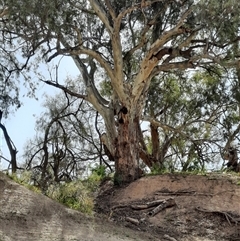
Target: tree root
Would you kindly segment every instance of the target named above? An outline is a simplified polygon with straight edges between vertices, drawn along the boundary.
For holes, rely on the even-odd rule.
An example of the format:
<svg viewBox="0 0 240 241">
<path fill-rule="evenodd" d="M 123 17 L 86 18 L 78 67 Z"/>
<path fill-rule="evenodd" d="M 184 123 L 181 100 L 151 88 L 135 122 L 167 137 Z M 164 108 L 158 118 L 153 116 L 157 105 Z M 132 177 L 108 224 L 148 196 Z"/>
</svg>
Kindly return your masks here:
<svg viewBox="0 0 240 241">
<path fill-rule="evenodd" d="M 197 191 L 193 190 L 185 190 L 173 191 L 167 190 L 163 189 L 165 190 L 161 190 L 155 193 L 155 195 L 163 195 L 161 196 L 168 195 L 181 196 L 196 195 L 211 196 L 215 195 L 214 194 L 208 193 L 198 193 Z"/>
<path fill-rule="evenodd" d="M 171 198 L 166 199 L 162 200 L 156 200 L 149 202 L 145 203 L 147 204 L 134 205 L 130 205 L 131 208 L 135 210 L 142 210 L 151 208 L 156 207 L 147 214 L 150 216 L 154 216 L 158 213 L 166 208 L 171 207 L 176 205 L 175 199 L 171 197 Z M 111 219 L 112 216 L 115 209 L 122 208 L 126 208 L 130 206 L 126 204 L 121 204 L 113 207 L 112 208 L 109 215 L 109 219 Z M 125 220 L 137 225 L 138 223 L 139 225 L 139 220 L 127 216 Z"/>
<path fill-rule="evenodd" d="M 234 222 L 236 226 L 238 223 L 239 221 L 240 223 L 240 216 L 237 214 L 234 215 L 238 217 L 233 217 L 233 214 L 228 212 L 223 211 L 209 210 L 198 207 L 197 206 L 196 210 L 202 212 L 209 213 L 213 213 L 222 214 L 225 218 L 231 227 L 232 222 L 233 224 Z"/>
</svg>

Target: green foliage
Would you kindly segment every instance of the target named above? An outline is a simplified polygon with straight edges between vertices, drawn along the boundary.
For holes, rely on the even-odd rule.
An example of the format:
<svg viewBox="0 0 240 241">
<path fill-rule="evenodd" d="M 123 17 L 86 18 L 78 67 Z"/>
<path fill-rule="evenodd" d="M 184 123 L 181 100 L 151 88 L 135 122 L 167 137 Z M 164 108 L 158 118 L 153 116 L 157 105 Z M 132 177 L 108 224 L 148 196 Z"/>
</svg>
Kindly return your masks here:
<svg viewBox="0 0 240 241">
<path fill-rule="evenodd" d="M 112 94 L 112 87 L 110 81 L 102 81 L 100 84 L 101 91 L 100 89 L 101 96 L 102 95 L 108 97 L 110 97 Z"/>
<path fill-rule="evenodd" d="M 199 161 L 200 160 L 195 159 L 191 161 L 186 169 L 187 172 L 196 173 L 198 173 L 204 171 L 202 167 L 200 166 Z"/>
<path fill-rule="evenodd" d="M 30 190 L 38 193 L 41 193 L 41 190 L 37 187 L 33 185 L 32 180 L 32 173 L 29 171 L 22 171 L 24 172 L 19 172 L 9 175 L 9 177 L 17 183 L 24 186 Z"/>
<path fill-rule="evenodd" d="M 95 177 L 97 180 L 99 177 L 99 180 L 104 179 L 102 178 L 106 177 L 107 173 L 106 175 L 106 166 L 102 165 L 97 165 L 96 167 L 92 168 L 92 175 L 88 178 Z"/>
<path fill-rule="evenodd" d="M 91 173 L 87 179 L 74 181 L 62 184 L 58 184 L 52 185 L 48 188 L 47 195 L 51 198 L 73 209 L 75 209 L 85 213 L 92 214 L 94 205 L 93 194 L 98 188 L 101 181 L 107 176 L 106 171 L 106 166 L 100 165 L 92 168 Z"/>
<path fill-rule="evenodd" d="M 169 170 L 164 166 L 160 166 L 159 164 L 155 164 L 151 167 L 151 171 L 149 175 L 157 175 L 167 173 L 169 173 Z"/>
<path fill-rule="evenodd" d="M 101 165 L 96 165 L 95 167 L 91 169 L 91 174 L 84 180 L 84 184 L 91 192 L 95 192 L 97 189 L 102 180 L 103 180 L 107 177 L 106 168 L 105 166 Z"/>
<path fill-rule="evenodd" d="M 81 211 L 81 212 L 85 213 L 92 214 L 93 209 L 94 205 L 92 194 L 90 190 L 84 185 L 82 181 L 78 180 L 79 181 L 73 181 L 68 183 L 51 185 L 48 189 L 47 194 L 49 197 L 65 205 L 70 208 Z"/>
<path fill-rule="evenodd" d="M 95 170 L 88 179 L 82 181 L 80 180 L 64 183 L 55 183 L 50 185 L 47 190 L 45 194 L 49 197 L 56 201 L 65 205 L 70 208 L 84 212 L 82 213 L 92 214 L 94 206 L 94 199 L 93 194 L 97 189 L 99 185 L 101 178 L 103 177 L 101 173 L 100 177 Z M 8 176 L 13 180 L 19 184 L 24 186 L 30 190 L 41 194 L 41 190 L 37 187 L 33 185 L 32 180 L 32 173 L 29 171 L 24 171 Z M 99 169 L 103 172 L 103 167 Z"/>
</svg>

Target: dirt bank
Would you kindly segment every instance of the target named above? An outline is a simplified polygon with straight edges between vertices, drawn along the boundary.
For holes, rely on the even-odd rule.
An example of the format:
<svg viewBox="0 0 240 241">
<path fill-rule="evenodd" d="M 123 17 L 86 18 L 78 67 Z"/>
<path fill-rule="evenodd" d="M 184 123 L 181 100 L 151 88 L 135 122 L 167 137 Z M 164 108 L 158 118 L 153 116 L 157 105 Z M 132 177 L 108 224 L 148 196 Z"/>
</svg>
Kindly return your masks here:
<svg viewBox="0 0 240 241">
<path fill-rule="evenodd" d="M 124 188 L 117 189 L 112 187 L 110 183 L 106 183 L 103 187 L 98 199 L 96 207 L 99 213 L 103 213 L 112 221 L 142 232 L 149 233 L 157 239 L 161 240 L 240 240 L 240 178 L 240 176 L 225 174 L 191 175 L 175 174 L 165 174 L 167 175 L 152 176 L 144 177 Z M 151 203 L 165 200 L 165 206 L 169 201 L 169 207 L 165 208 L 161 211 L 153 215 L 153 211 L 156 206 L 148 207 Z"/>
<path fill-rule="evenodd" d="M 114 241 L 150 240 L 169 241 L 208 241 L 212 240 L 223 241 L 229 241 L 240 240 L 240 177 L 224 174 L 195 175 L 169 174 L 158 176 L 144 177 L 125 187 L 119 188 L 113 187 L 111 181 L 104 182 L 96 200 L 96 217 L 90 217 L 78 212 L 69 209 L 40 194 L 35 193 L 16 183 L 0 172 L 0 241 L 7 241 L 17 240 L 22 241 L 72 241 L 103 241 L 107 240 Z M 159 211 L 154 213 L 154 209 Z"/>
<path fill-rule="evenodd" d="M 64 206 L 59 204 L 40 194 L 35 193 L 16 183 L 0 172 L 0 241 L 72 241 L 104 241 L 108 240 L 117 241 L 147 240 L 147 235 L 142 235 L 124 227 L 117 227 L 115 226 L 107 220 L 100 219 L 86 216 L 79 212 L 68 209 Z"/>
</svg>

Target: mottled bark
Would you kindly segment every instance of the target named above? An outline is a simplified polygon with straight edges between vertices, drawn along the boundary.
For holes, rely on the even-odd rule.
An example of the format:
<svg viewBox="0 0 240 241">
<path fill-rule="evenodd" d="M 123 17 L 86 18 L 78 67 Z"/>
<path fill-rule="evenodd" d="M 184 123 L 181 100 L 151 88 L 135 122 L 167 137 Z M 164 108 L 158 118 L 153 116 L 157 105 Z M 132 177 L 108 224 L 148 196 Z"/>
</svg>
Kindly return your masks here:
<svg viewBox="0 0 240 241">
<path fill-rule="evenodd" d="M 138 123 L 138 118 L 130 119 L 127 114 L 122 114 L 122 123 L 119 124 L 118 131 L 118 136 L 116 146 L 116 164 L 115 168 L 116 168 L 115 180 L 118 184 L 127 183 L 131 182 L 139 178 L 140 175 L 139 170 L 139 146 Z"/>
</svg>

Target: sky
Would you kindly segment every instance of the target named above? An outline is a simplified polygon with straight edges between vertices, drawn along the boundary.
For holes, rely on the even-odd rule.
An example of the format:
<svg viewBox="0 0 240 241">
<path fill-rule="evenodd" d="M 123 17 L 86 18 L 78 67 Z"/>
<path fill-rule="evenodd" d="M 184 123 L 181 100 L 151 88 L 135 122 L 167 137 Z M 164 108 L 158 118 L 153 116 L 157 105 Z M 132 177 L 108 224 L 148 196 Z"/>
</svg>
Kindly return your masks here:
<svg viewBox="0 0 240 241">
<path fill-rule="evenodd" d="M 45 94 L 54 96 L 61 91 L 52 86 L 42 83 L 40 83 L 37 89 L 36 94 L 37 100 L 33 98 L 23 97 L 26 92 L 26 88 L 22 86 L 20 94 L 20 101 L 24 104 L 17 111 L 9 115 L 7 119 L 2 118 L 2 122 L 5 126 L 11 139 L 16 147 L 18 151 L 17 156 L 18 160 L 22 160 L 23 148 L 27 141 L 35 135 L 35 126 L 36 118 L 40 116 L 41 112 L 44 110 L 42 106 L 44 99 Z M 79 71 L 70 57 L 65 57 L 61 59 L 60 64 L 58 70 L 59 81 L 61 82 L 68 76 L 75 77 L 79 75 Z M 10 157 L 8 148 L 3 137 L 2 132 L 0 135 L 0 148 L 3 156 L 8 158 Z M 7 162 L 0 158 L 0 170 L 7 168 Z M 49 74 L 46 67 L 41 69 L 41 71 L 44 71 L 46 78 Z M 60 57 L 59 59 L 56 59 L 54 64 L 59 62 Z"/>
</svg>

